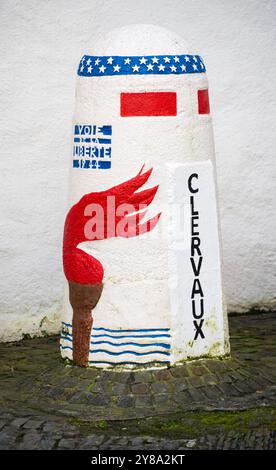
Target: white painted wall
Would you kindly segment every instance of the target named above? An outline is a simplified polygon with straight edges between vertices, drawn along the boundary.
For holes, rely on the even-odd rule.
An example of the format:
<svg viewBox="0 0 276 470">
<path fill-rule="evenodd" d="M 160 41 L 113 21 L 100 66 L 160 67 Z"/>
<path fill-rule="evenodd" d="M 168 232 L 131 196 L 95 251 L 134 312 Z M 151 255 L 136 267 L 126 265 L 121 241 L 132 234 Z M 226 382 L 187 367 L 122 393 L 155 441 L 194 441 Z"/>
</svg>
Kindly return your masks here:
<svg viewBox="0 0 276 470">
<path fill-rule="evenodd" d="M 241 311 L 251 307 L 272 308 L 275 297 L 275 210 L 272 205 L 273 181 L 275 174 L 276 142 L 276 101 L 275 78 L 276 3 L 272 0 L 208 0 L 167 0 L 77 0 L 0 0 L 1 82 L 1 175 L 0 194 L 1 216 L 0 244 L 1 260 L 0 285 L 0 299 L 1 339 L 6 340 L 19 339 L 23 333 L 36 334 L 40 331 L 58 332 L 63 290 L 63 278 L 61 258 L 61 241 L 67 199 L 68 179 L 68 159 L 71 149 L 71 125 L 73 114 L 76 70 L 80 57 L 90 46 L 93 53 L 93 39 L 96 34 L 130 23 L 154 23 L 168 28 L 183 36 L 204 59 L 207 69 L 214 126 L 224 257 L 224 277 L 229 311 Z"/>
</svg>

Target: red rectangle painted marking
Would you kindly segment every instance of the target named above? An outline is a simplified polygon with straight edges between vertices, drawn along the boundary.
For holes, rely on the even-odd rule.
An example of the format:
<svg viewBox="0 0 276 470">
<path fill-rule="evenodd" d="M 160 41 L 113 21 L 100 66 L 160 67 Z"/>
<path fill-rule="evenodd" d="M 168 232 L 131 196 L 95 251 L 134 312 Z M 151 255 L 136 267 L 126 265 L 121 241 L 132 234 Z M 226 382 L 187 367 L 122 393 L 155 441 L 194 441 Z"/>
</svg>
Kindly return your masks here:
<svg viewBox="0 0 276 470">
<path fill-rule="evenodd" d="M 142 93 L 121 93 L 120 97 L 121 111 L 121 117 L 140 116 L 177 116 L 177 107 L 176 92 L 144 92 Z"/>
<path fill-rule="evenodd" d="M 209 99 L 208 89 L 204 89 L 202 90 L 198 90 L 198 113 L 201 114 L 210 114 L 210 110 Z"/>
</svg>

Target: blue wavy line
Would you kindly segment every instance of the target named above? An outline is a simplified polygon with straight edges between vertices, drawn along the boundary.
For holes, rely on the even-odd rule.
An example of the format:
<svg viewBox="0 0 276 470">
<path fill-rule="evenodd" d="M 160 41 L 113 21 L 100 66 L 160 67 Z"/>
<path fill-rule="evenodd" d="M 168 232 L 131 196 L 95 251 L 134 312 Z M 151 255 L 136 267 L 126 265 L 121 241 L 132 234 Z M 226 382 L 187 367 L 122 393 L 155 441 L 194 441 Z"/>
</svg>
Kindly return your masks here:
<svg viewBox="0 0 276 470">
<path fill-rule="evenodd" d="M 66 349 L 73 350 L 73 348 L 69 346 L 64 346 L 60 345 L 61 350 L 62 349 Z"/>
<path fill-rule="evenodd" d="M 102 330 L 110 332 L 116 332 L 114 333 L 120 332 L 118 333 L 133 332 L 146 332 L 163 331 L 167 331 L 171 330 L 168 328 L 164 328 L 138 329 L 125 329 L 127 330 L 119 329 L 111 329 L 100 327 L 93 327 L 93 330 Z M 72 324 L 63 322 L 61 323 L 67 326 L 72 327 Z"/>
<path fill-rule="evenodd" d="M 171 354 L 169 352 L 157 351 L 153 351 L 142 353 L 138 353 L 134 351 L 126 351 L 116 352 L 112 352 L 105 350 L 97 349 L 99 350 L 90 350 L 90 353 L 100 353 L 100 352 L 111 355 L 118 356 L 116 355 L 128 354 L 132 354 L 138 356 L 142 356 L 152 354 L 160 354 L 168 356 Z M 63 349 L 68 349 L 72 350 L 74 349 L 69 346 L 64 346 L 60 345 L 60 348 Z"/>
<path fill-rule="evenodd" d="M 140 353 L 133 351 L 128 351 L 112 352 L 107 350 L 101 349 L 97 349 L 95 350 L 90 350 L 90 352 L 94 354 L 99 353 L 103 353 L 115 356 L 125 354 L 132 354 L 138 356 L 148 355 L 153 354 L 160 354 L 169 356 L 170 354 L 169 352 L 159 351 L 152 351 L 141 353 Z"/>
<path fill-rule="evenodd" d="M 99 341 L 91 342 L 93 341 L 89 342 L 94 345 L 99 344 L 109 344 L 113 346 L 126 346 L 131 345 L 141 347 L 157 346 L 162 347 L 168 349 L 172 348 L 171 347 L 169 344 L 163 343 L 151 343 L 141 344 L 133 342 L 121 343 L 115 343 L 108 341 Z M 73 342 L 71 338 L 67 338 L 63 336 L 61 336 L 61 340 L 62 339 Z"/>
<path fill-rule="evenodd" d="M 94 336 L 92 333 L 91 338 L 97 338 L 106 337 L 115 339 L 128 338 L 171 338 L 171 335 L 167 334 L 163 334 L 147 335 L 121 335 L 117 336 L 105 334 L 95 335 Z M 72 334 L 70 333 L 62 333 L 64 334 L 67 336 L 73 337 L 72 336 Z"/>
<path fill-rule="evenodd" d="M 65 336 L 62 336 L 61 334 L 61 339 L 62 339 L 72 342 L 73 340 L 72 339 Z"/>
<path fill-rule="evenodd" d="M 90 364 L 103 363 L 103 364 L 118 365 L 125 365 L 129 364 L 136 365 L 144 365 L 159 364 L 157 363 L 164 364 L 170 364 L 170 361 L 163 361 L 157 360 L 159 361 L 144 362 L 146 363 L 142 362 L 127 361 L 119 362 L 104 361 L 100 361 L 92 360 L 94 361 L 89 361 Z"/>
<path fill-rule="evenodd" d="M 159 351 L 152 351 L 141 353 L 140 353 L 133 351 L 128 351 L 112 352 L 107 350 L 101 349 L 96 349 L 94 350 L 90 350 L 90 352 L 94 354 L 99 353 L 103 353 L 115 356 L 125 354 L 132 354 L 138 356 L 148 355 L 153 354 L 160 354 L 169 356 L 170 354 L 169 352 Z"/>
<path fill-rule="evenodd" d="M 148 335 L 126 335 L 114 336 L 106 334 L 101 334 L 103 335 L 91 335 L 92 339 L 93 338 L 107 337 L 116 339 L 119 338 L 152 338 L 165 337 L 169 338 L 172 337 L 168 334 L 164 334 Z"/>
<path fill-rule="evenodd" d="M 119 329 L 111 329 L 100 327 L 95 327 L 92 329 L 97 330 L 102 330 L 110 332 L 123 332 L 121 333 L 130 332 L 146 332 L 163 331 L 169 331 L 169 328 L 165 328 L 139 329 L 125 329 L 127 330 Z"/>
</svg>

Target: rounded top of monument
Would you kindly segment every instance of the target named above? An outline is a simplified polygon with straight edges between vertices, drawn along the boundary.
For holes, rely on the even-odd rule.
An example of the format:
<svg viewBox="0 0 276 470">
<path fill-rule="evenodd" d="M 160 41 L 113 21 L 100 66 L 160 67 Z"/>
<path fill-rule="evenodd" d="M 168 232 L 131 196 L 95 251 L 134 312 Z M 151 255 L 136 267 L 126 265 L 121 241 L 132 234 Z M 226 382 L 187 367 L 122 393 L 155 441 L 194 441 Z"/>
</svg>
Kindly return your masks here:
<svg viewBox="0 0 276 470">
<path fill-rule="evenodd" d="M 162 27 L 150 24 L 133 24 L 123 27 L 114 29 L 109 32 L 110 33 L 98 35 L 89 53 L 93 55 L 103 56 L 110 55 L 126 56 L 128 55 L 133 56 L 159 54 L 159 55 L 170 54 L 190 54 L 190 49 L 185 40 L 173 32 Z"/>
</svg>

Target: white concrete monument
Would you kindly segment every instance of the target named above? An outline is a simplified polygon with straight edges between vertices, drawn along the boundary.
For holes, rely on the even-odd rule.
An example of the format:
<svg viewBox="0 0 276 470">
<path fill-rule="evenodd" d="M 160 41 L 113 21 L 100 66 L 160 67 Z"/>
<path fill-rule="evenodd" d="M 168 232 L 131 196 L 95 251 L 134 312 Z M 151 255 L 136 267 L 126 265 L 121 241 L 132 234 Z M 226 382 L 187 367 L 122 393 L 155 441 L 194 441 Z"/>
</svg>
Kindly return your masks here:
<svg viewBox="0 0 276 470">
<path fill-rule="evenodd" d="M 71 159 L 70 208 L 65 223 L 63 256 L 65 273 L 69 287 L 66 298 L 61 339 L 61 356 L 74 360 L 75 364 L 102 367 L 162 367 L 190 359 L 221 356 L 229 353 L 227 315 L 223 300 L 221 271 L 220 241 L 215 176 L 214 145 L 205 66 L 201 57 L 178 36 L 160 27 L 149 25 L 132 25 L 113 31 L 93 44 L 79 64 Z"/>
</svg>

